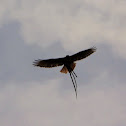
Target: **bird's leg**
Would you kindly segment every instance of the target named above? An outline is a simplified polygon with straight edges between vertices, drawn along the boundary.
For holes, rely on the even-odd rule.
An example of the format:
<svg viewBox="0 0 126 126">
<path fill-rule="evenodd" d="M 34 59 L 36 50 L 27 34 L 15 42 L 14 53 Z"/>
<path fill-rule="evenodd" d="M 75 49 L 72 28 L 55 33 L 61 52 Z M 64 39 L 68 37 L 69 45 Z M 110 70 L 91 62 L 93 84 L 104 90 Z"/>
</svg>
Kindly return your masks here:
<svg viewBox="0 0 126 126">
<path fill-rule="evenodd" d="M 73 80 L 71 71 L 70 74 L 70 76 L 73 84 L 76 95 L 76 99 L 77 97 L 77 92 L 76 87 Z"/>
<path fill-rule="evenodd" d="M 76 73 L 73 71 L 72 71 L 75 76 L 77 77 Z"/>
<path fill-rule="evenodd" d="M 77 78 L 77 76 L 71 67 L 69 68 L 71 73 L 73 72 L 73 73 Z"/>
<path fill-rule="evenodd" d="M 74 75 L 76 74 L 73 74 L 73 71 L 71 72 L 75 82 L 76 89 L 77 91 L 77 85 L 75 76 Z"/>
</svg>

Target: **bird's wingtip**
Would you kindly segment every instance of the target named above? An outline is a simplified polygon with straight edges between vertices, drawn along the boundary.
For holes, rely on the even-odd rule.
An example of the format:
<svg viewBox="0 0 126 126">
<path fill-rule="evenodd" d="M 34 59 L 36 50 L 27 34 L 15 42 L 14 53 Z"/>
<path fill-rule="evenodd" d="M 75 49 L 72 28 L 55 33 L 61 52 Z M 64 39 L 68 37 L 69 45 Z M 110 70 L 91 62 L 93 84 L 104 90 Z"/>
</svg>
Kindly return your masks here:
<svg viewBox="0 0 126 126">
<path fill-rule="evenodd" d="M 94 45 L 91 49 L 94 51 L 92 52 L 96 52 L 97 49 Z"/>
<path fill-rule="evenodd" d="M 36 60 L 35 59 L 32 65 L 34 66 L 38 66 L 38 64 L 40 61 L 40 59 Z"/>
</svg>

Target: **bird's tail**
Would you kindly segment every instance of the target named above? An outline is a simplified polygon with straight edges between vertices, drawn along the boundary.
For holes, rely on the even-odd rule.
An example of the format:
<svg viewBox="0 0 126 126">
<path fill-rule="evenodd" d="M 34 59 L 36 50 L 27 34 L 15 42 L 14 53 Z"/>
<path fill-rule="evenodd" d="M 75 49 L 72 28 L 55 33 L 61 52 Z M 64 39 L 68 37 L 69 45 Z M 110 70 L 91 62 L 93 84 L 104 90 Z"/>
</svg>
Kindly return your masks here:
<svg viewBox="0 0 126 126">
<path fill-rule="evenodd" d="M 63 73 L 67 74 L 68 70 L 66 66 L 63 66 L 63 67 L 60 72 Z M 72 63 L 70 66 L 72 70 L 73 71 L 76 65 L 76 63 Z"/>
<path fill-rule="evenodd" d="M 76 63 L 73 63 L 69 66 L 72 68 L 72 72 L 73 71 L 76 65 Z"/>
<path fill-rule="evenodd" d="M 59 71 L 62 73 L 68 74 L 67 73 L 68 71 L 66 66 L 62 66 L 64 67 Z"/>
</svg>

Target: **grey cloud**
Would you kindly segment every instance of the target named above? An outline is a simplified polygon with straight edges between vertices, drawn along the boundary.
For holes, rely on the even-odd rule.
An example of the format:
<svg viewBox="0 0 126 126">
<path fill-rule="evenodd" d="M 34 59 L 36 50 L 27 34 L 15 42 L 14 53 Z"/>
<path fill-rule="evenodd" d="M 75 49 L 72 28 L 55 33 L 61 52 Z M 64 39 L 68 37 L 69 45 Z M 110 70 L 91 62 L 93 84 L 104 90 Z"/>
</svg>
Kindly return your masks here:
<svg viewBox="0 0 126 126">
<path fill-rule="evenodd" d="M 0 29 L 0 40 L 1 38 L 0 55 L 1 59 L 2 59 L 0 63 L 0 70 L 1 68 L 0 77 L 1 81 L 9 81 L 7 80 L 16 81 L 14 80 L 26 81 L 37 80 L 42 82 L 48 79 L 55 78 L 61 78 L 65 81 L 62 82 L 65 83 L 66 78 L 69 78 L 69 75 L 63 75 L 59 72 L 61 68 L 61 67 L 49 69 L 33 67 L 32 64 L 35 59 L 39 59 L 54 58 L 63 57 L 68 54 L 71 55 L 77 52 L 69 52 L 64 50 L 61 44 L 57 41 L 57 43 L 51 45 L 47 48 L 40 48 L 39 46 L 33 45 L 33 46 L 25 44 L 19 33 L 20 26 L 18 23 L 12 22 L 12 23 L 2 26 L 4 27 Z M 75 70 L 75 71 L 78 75 L 78 79 L 77 77 L 78 83 L 86 82 L 84 83 L 87 83 L 91 81 L 91 80 L 98 77 L 102 72 L 107 71 L 108 71 L 109 77 L 108 79 L 111 80 L 111 79 L 117 81 L 121 83 L 125 82 L 126 80 L 124 75 L 126 75 L 125 67 L 125 63 L 126 61 L 122 59 L 117 56 L 113 55 L 112 49 L 110 46 L 97 44 L 99 45 L 96 45 L 98 51 L 89 57 L 81 61 L 77 62 L 77 66 Z M 82 49 L 86 49 L 85 47 Z"/>
<path fill-rule="evenodd" d="M 126 118 L 126 104 L 125 100 L 126 92 L 125 79 L 126 71 L 125 66 L 126 62 L 125 57 L 125 27 L 126 25 L 124 21 L 125 7 L 123 1 L 109 1 L 100 0 L 92 1 L 88 0 L 68 1 L 51 2 L 22 0 L 20 4 L 16 1 L 11 1 L 0 2 L 0 7 L 2 10 L 0 13 L 0 86 L 0 125 L 3 126 L 25 125 L 29 126 L 36 125 L 41 125 L 48 126 L 53 125 L 57 126 L 61 125 L 72 126 L 77 125 L 84 126 L 82 125 L 91 126 L 126 126 L 125 116 Z M 75 69 L 76 74 L 78 75 L 77 79 L 78 87 L 78 99 L 76 100 L 72 83 L 69 75 L 61 74 L 60 71 L 61 67 L 49 69 L 33 67 L 32 62 L 36 59 L 40 58 L 42 59 L 63 57 L 66 55 L 72 55 L 78 51 L 86 49 L 92 46 L 96 46 L 98 51 L 82 61 L 77 62 L 77 66 Z"/>
<path fill-rule="evenodd" d="M 54 1 L 53 4 L 50 0 L 49 2 L 43 1 L 36 1 L 36 3 L 31 2 L 31 6 L 29 6 L 28 2 L 24 1 L 22 3 L 20 7 L 21 8 L 16 8 L 16 11 L 11 11 L 11 15 L 12 19 L 17 21 L 21 23 L 21 33 L 25 41 L 29 44 L 37 44 L 42 47 L 47 47 L 54 43 L 58 40 L 62 43 L 63 48 L 66 50 L 76 50 L 83 49 L 82 45 L 86 47 L 91 46 L 93 40 L 95 44 L 101 43 L 99 44 L 104 44 L 104 41 L 106 41 L 106 44 L 111 45 L 113 46 L 115 51 L 119 53 L 117 54 L 125 59 L 125 51 L 121 51 L 126 49 L 124 47 L 126 38 L 125 35 L 125 30 L 126 24 L 124 20 L 125 20 L 125 1 L 100 1 L 98 0 L 94 1 L 86 0 L 72 1 L 68 0 L 70 1 L 58 1 L 60 2 Z"/>
<path fill-rule="evenodd" d="M 116 85 L 114 88 L 109 86 L 103 88 L 103 90 L 100 86 L 99 87 L 100 83 L 94 83 L 93 89 L 92 86 L 81 86 L 81 89 L 79 91 L 79 95 L 77 101 L 72 92 L 72 90 L 61 92 L 59 87 L 60 87 L 59 83 L 61 83 L 60 80 L 48 80 L 50 81 L 46 81 L 44 85 L 40 85 L 42 84 L 37 82 L 27 83 L 27 82 L 22 85 L 22 83 L 9 83 L 11 84 L 6 86 L 1 90 L 0 88 L 0 98 L 1 102 L 0 109 L 0 124 L 4 126 L 7 125 L 11 126 L 16 125 L 22 126 L 23 125 L 31 126 L 36 124 L 39 126 L 41 125 L 50 126 L 53 124 L 56 126 L 62 125 L 60 126 L 78 125 L 82 126 L 84 125 L 91 126 L 89 125 L 96 126 L 101 126 L 111 125 L 115 126 L 118 124 L 126 125 L 125 117 L 126 115 L 125 110 L 125 97 L 124 97 L 126 94 L 125 90 L 126 86 L 124 85 Z"/>
<path fill-rule="evenodd" d="M 41 79 L 44 80 L 50 78 L 52 78 L 56 76 L 56 70 L 54 69 L 50 71 L 50 70 L 39 69 L 34 67 L 33 66 L 32 64 L 34 60 L 39 58 L 43 59 L 53 57 L 61 57 L 62 55 L 66 55 L 65 52 L 60 44 L 58 43 L 51 45 L 47 48 L 40 48 L 40 47 L 35 45 L 31 46 L 27 45 L 21 37 L 19 33 L 20 26 L 21 25 L 15 22 L 12 22 L 8 24 L 3 26 L 0 30 L 0 42 L 1 40 L 0 47 L 0 55 L 1 59 L 0 66 L 1 71 L 0 74 L 0 80 L 3 81 L 13 81 L 18 80 L 22 81 L 41 80 Z M 47 71 L 49 72 L 46 72 Z"/>
</svg>

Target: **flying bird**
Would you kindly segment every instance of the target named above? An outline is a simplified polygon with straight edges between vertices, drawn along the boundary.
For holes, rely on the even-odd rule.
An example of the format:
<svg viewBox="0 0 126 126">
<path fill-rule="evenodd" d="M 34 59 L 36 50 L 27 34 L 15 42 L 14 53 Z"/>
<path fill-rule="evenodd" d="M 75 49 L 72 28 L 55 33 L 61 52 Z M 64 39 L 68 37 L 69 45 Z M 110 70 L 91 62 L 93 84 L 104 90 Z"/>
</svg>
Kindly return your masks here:
<svg viewBox="0 0 126 126">
<path fill-rule="evenodd" d="M 63 67 L 60 72 L 63 73 L 67 74 L 69 72 L 74 88 L 76 95 L 76 99 L 77 97 L 77 86 L 76 79 L 77 75 L 75 74 L 74 69 L 76 65 L 75 61 L 81 60 L 87 57 L 96 51 L 96 47 L 93 47 L 86 50 L 82 51 L 81 51 L 75 54 L 70 56 L 68 54 L 66 57 L 53 59 L 49 59 L 43 60 L 39 59 L 34 61 L 33 64 L 35 66 L 49 68 L 60 66 L 64 65 L 63 66 Z"/>
</svg>

